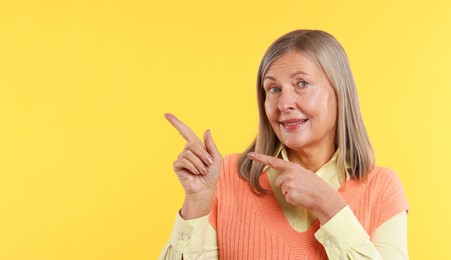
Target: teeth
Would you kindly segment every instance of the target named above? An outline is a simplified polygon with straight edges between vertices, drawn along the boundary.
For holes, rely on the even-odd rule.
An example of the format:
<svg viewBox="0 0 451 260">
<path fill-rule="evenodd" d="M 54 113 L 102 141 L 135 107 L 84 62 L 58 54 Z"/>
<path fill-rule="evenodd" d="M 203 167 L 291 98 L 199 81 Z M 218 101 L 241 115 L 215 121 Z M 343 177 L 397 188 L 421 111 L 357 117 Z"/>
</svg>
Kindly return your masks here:
<svg viewBox="0 0 451 260">
<path fill-rule="evenodd" d="M 290 126 L 303 123 L 308 120 L 306 119 L 303 120 L 294 122 L 289 122 L 285 124 L 288 126 Z"/>
</svg>

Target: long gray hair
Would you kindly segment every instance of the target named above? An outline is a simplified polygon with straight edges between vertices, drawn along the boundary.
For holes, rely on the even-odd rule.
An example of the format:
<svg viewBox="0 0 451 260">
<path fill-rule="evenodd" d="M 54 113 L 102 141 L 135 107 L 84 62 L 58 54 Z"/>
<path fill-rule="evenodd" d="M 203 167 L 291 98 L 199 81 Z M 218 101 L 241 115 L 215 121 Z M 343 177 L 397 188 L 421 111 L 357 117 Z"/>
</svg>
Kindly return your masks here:
<svg viewBox="0 0 451 260">
<path fill-rule="evenodd" d="M 259 67 L 257 81 L 257 97 L 259 112 L 259 126 L 257 135 L 254 141 L 241 156 L 238 163 L 239 176 L 250 183 L 252 190 L 258 194 L 264 194 L 268 192 L 259 184 L 259 178 L 265 165 L 252 161 L 247 157 L 247 153 L 252 152 L 273 155 L 280 142 L 271 126 L 266 114 L 264 105 L 266 96 L 263 87 L 263 79 L 269 66 L 276 60 L 290 51 L 295 51 L 307 56 L 318 65 L 324 71 L 335 91 L 338 102 L 338 111 L 335 138 L 335 149 L 338 149 L 337 165 L 339 178 L 342 183 L 345 179 L 346 173 L 353 179 L 363 179 L 373 167 L 374 159 L 374 153 L 361 116 L 357 91 L 347 56 L 342 46 L 332 35 L 320 30 L 296 30 L 283 35 L 270 46 L 263 57 Z"/>
</svg>

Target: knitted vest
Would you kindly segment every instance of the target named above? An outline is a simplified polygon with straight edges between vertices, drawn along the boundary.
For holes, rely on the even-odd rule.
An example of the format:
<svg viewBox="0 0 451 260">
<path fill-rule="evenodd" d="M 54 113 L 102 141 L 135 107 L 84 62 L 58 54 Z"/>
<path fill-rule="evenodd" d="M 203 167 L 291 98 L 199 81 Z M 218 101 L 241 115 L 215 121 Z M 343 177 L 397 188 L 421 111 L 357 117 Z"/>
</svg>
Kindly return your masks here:
<svg viewBox="0 0 451 260">
<path fill-rule="evenodd" d="M 315 239 L 314 234 L 320 227 L 319 220 L 315 221 L 306 232 L 297 232 L 289 224 L 273 193 L 262 196 L 256 196 L 251 190 L 249 184 L 238 176 L 237 167 L 237 161 L 240 155 L 232 155 L 224 158 L 221 172 L 218 182 L 214 201 L 210 214 L 210 222 L 217 232 L 219 253 L 219 259 L 327 259 L 326 253 L 322 245 Z M 338 191 L 350 207 L 366 231 L 371 237 L 374 231 L 384 222 L 400 212 L 408 210 L 408 206 L 402 185 L 395 173 L 388 169 L 379 167 L 374 167 L 365 180 L 358 181 L 350 178 Z M 260 183 L 266 190 L 271 190 L 271 188 L 267 174 L 261 174 Z"/>
</svg>

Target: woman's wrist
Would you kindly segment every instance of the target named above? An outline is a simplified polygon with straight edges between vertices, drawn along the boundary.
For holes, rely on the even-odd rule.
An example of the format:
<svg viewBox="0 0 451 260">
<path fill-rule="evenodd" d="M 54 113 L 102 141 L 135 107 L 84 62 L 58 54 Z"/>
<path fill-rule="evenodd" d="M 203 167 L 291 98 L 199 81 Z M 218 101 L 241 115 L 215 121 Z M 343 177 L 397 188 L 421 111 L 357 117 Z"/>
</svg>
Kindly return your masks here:
<svg viewBox="0 0 451 260">
<path fill-rule="evenodd" d="M 314 211 L 319 220 L 321 225 L 323 225 L 332 218 L 341 210 L 348 205 L 346 203 L 337 191 L 331 191 L 330 194 L 324 194 L 317 200 L 318 202 L 317 206 Z"/>
<path fill-rule="evenodd" d="M 180 214 L 183 219 L 188 220 L 202 217 L 209 214 L 213 200 L 214 196 L 214 192 L 202 192 L 202 194 L 190 195 L 186 195 Z"/>
</svg>

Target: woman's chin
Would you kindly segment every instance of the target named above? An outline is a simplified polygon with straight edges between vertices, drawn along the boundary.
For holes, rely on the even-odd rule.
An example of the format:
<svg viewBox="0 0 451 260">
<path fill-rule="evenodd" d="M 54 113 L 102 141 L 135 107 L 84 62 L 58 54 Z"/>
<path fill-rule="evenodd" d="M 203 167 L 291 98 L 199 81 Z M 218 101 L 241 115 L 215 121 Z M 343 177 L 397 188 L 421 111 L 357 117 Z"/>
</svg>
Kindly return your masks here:
<svg viewBox="0 0 451 260">
<path fill-rule="evenodd" d="M 295 150 L 303 150 L 301 149 L 305 146 L 305 142 L 303 142 L 299 140 L 287 140 L 282 142 L 288 149 Z"/>
</svg>

